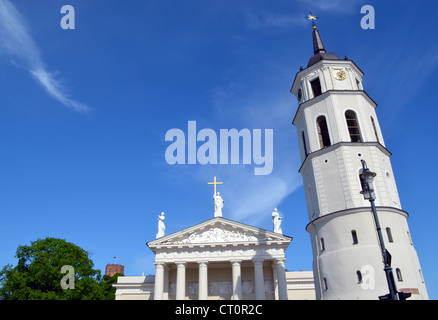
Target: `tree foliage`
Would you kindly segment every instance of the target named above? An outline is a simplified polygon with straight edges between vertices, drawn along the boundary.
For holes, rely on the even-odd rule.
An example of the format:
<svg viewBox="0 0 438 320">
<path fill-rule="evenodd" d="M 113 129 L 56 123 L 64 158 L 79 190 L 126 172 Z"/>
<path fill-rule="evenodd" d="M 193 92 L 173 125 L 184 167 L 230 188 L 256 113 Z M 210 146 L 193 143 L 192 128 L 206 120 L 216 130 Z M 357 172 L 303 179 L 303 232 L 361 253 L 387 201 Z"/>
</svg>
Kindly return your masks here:
<svg viewBox="0 0 438 320">
<path fill-rule="evenodd" d="M 31 242 L 30 246 L 18 246 L 15 257 L 19 260 L 17 266 L 6 265 L 0 272 L 0 300 L 99 300 L 114 299 L 114 288 L 110 285 L 117 280 L 101 276 L 100 270 L 96 270 L 88 252 L 77 246 L 62 239 L 48 238 Z M 74 268 L 74 289 L 62 289 L 61 282 L 66 275 L 61 272 L 62 266 L 70 266 Z"/>
</svg>

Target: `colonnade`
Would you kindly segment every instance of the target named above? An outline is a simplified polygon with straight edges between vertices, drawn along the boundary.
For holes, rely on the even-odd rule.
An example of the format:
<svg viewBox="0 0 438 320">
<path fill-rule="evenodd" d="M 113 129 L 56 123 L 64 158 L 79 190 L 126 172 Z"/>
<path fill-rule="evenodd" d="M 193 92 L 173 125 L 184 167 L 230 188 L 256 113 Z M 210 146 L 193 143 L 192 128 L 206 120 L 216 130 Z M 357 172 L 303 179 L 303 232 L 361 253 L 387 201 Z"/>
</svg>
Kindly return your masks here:
<svg viewBox="0 0 438 320">
<path fill-rule="evenodd" d="M 277 286 L 278 292 L 278 300 L 287 300 L 287 289 L 285 265 L 285 258 L 278 259 L 270 260 L 272 264 L 274 278 L 274 282 Z M 154 289 L 154 300 L 162 300 L 164 296 L 164 289 L 169 286 L 168 280 L 169 264 L 164 262 L 155 262 L 156 271 Z M 252 260 L 254 271 L 254 278 L 255 296 L 257 300 L 265 300 L 265 282 L 263 269 L 264 259 L 257 258 Z M 232 271 L 232 300 L 242 300 L 242 260 L 229 260 Z M 187 261 L 177 261 L 173 263 L 176 264 L 176 300 L 184 300 L 186 296 L 186 275 Z M 208 300 L 208 261 L 197 261 L 198 266 L 199 280 L 198 300 Z"/>
</svg>

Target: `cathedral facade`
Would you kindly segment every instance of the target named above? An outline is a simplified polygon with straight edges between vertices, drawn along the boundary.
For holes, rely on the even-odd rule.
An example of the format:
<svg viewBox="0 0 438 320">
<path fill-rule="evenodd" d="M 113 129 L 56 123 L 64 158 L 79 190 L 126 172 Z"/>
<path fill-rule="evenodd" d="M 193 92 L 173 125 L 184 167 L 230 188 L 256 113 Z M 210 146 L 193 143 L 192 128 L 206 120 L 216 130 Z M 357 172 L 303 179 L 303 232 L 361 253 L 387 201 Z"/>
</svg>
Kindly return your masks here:
<svg viewBox="0 0 438 320">
<path fill-rule="evenodd" d="M 279 233 L 258 228 L 217 216 L 212 219 L 172 234 L 159 237 L 155 240 L 148 242 L 148 246 L 155 254 L 155 266 L 156 272 L 154 277 L 119 277 L 116 287 L 116 300 L 131 300 L 135 299 L 154 300 L 264 300 L 315 299 L 315 293 L 313 281 L 313 275 L 310 271 L 288 272 L 285 268 L 285 252 L 291 242 L 292 238 Z"/>
</svg>

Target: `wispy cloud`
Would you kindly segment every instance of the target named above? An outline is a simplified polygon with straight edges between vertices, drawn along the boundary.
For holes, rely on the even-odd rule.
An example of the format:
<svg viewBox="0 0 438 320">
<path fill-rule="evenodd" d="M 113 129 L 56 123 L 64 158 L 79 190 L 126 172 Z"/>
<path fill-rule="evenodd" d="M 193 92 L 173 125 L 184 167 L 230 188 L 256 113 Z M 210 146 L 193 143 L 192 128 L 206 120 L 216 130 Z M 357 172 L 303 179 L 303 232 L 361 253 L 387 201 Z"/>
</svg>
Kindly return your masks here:
<svg viewBox="0 0 438 320">
<path fill-rule="evenodd" d="M 247 77 L 234 77 L 232 81 L 227 81 L 221 86 L 216 87 L 212 92 L 212 100 L 215 113 L 215 118 L 223 129 L 235 128 L 239 130 L 244 128 L 255 129 L 274 129 L 274 170 L 269 176 L 254 176 L 254 168 L 258 165 L 235 165 L 207 166 L 196 169 L 196 174 L 200 181 L 206 181 L 216 175 L 224 184 L 221 188 L 221 193 L 225 201 L 224 216 L 246 222 L 257 223 L 270 218 L 274 207 L 281 207 L 281 203 L 291 194 L 302 186 L 302 180 L 298 170 L 300 163 L 297 140 L 294 136 L 295 130 L 291 123 L 293 115 L 295 100 L 290 93 L 284 93 L 272 79 L 279 76 L 277 72 L 275 75 L 265 75 L 266 78 L 262 85 L 264 90 L 249 90 L 248 87 L 252 88 L 257 84 L 249 83 Z M 280 72 L 274 65 L 270 67 Z M 272 92 L 272 94 L 261 93 L 259 92 Z"/>
<path fill-rule="evenodd" d="M 348 13 L 353 12 L 357 5 L 358 5 L 364 2 L 361 0 L 298 0 L 303 3 L 312 10 L 314 8 L 320 11 L 326 11 L 335 10 L 340 13 Z M 313 12 L 314 14 L 318 14 L 318 12 Z"/>
<path fill-rule="evenodd" d="M 275 165 L 278 170 L 268 176 L 254 176 L 254 166 L 242 165 L 229 165 L 213 166 L 209 165 L 201 167 L 192 168 L 192 175 L 198 181 L 204 183 L 211 180 L 213 176 L 217 176 L 218 180 L 224 183 L 219 189 L 221 195 L 225 201 L 223 212 L 225 218 L 231 219 L 244 222 L 250 222 L 255 225 L 269 221 L 274 208 L 279 207 L 281 208 L 281 204 L 285 199 L 302 185 L 301 178 L 296 172 L 296 166 L 287 163 L 288 158 L 275 158 Z"/>
<path fill-rule="evenodd" d="M 69 108 L 81 113 L 88 113 L 91 109 L 89 106 L 71 99 L 67 94 L 60 80 L 56 78 L 56 73 L 52 73 L 47 70 L 41 56 L 40 51 L 37 45 L 30 35 L 27 28 L 25 20 L 12 3 L 8 0 L 0 0 L 0 54 L 4 54 L 8 56 L 14 64 L 24 68 L 29 71 L 33 77 L 47 92 L 50 96 Z"/>
<path fill-rule="evenodd" d="M 246 15 L 246 22 L 248 27 L 252 29 L 258 29 L 270 27 L 290 27 L 296 25 L 301 26 L 305 26 L 306 22 L 303 15 L 294 14 L 281 14 L 271 13 L 265 12 L 257 13 L 247 12 Z"/>
</svg>

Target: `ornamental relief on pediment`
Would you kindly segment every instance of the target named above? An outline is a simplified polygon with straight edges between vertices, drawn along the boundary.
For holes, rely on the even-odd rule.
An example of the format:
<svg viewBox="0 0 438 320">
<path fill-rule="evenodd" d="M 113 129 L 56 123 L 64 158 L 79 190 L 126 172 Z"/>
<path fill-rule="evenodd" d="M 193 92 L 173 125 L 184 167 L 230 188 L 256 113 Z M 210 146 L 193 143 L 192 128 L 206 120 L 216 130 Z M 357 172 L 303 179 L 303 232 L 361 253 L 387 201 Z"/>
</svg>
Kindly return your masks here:
<svg viewBox="0 0 438 320">
<path fill-rule="evenodd" d="M 218 243 L 241 242 L 251 242 L 264 241 L 267 239 L 260 239 L 255 236 L 242 231 L 236 230 L 227 230 L 224 228 L 213 227 L 206 231 L 200 232 L 194 232 L 187 237 L 180 240 L 170 239 L 168 244 L 191 244 L 214 243 Z"/>
</svg>

